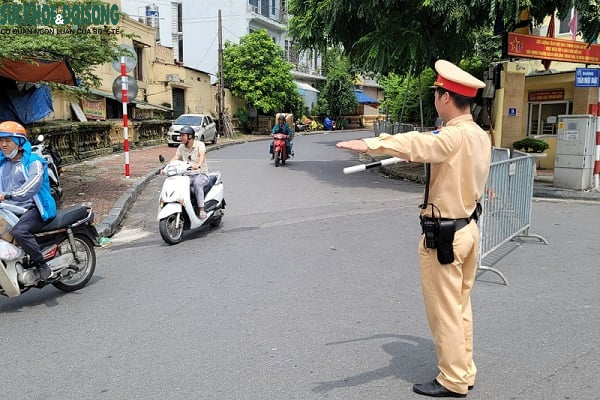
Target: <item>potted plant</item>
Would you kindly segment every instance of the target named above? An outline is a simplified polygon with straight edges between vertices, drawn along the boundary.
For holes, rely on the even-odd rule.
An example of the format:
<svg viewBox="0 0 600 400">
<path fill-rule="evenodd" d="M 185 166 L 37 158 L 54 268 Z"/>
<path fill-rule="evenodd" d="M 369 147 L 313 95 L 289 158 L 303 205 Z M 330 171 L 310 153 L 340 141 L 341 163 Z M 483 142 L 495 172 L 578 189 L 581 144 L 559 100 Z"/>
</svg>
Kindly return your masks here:
<svg viewBox="0 0 600 400">
<path fill-rule="evenodd" d="M 531 137 L 526 137 L 526 138 L 513 142 L 513 148 L 520 151 L 531 153 L 542 153 L 549 148 L 549 144 L 542 140 Z"/>
</svg>

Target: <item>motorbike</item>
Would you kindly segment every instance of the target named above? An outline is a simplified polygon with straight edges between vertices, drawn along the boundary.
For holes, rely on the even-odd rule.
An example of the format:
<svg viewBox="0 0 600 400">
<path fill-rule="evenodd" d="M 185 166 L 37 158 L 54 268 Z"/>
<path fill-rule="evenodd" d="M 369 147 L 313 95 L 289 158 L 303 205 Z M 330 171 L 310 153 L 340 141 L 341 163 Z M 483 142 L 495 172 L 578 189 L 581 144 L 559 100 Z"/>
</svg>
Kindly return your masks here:
<svg viewBox="0 0 600 400">
<path fill-rule="evenodd" d="M 303 122 L 299 119 L 297 119 L 294 124 L 295 126 L 295 131 L 298 132 L 308 132 L 312 131 L 312 120 L 308 119 Z"/>
<path fill-rule="evenodd" d="M 197 204 L 196 197 L 192 195 L 190 180 L 191 165 L 186 161 L 175 160 L 168 163 L 163 170 L 166 178 L 161 189 L 157 219 L 159 223 L 159 231 L 162 238 L 167 244 L 172 245 L 178 244 L 182 239 L 184 231 L 199 228 L 205 226 L 218 227 L 221 223 L 226 203 L 224 197 L 224 187 L 220 170 L 208 173 L 209 181 L 204 187 L 204 198 L 206 218 L 201 219 L 196 215 Z M 160 162 L 165 163 L 162 154 L 159 158 Z"/>
<path fill-rule="evenodd" d="M 71 292 L 83 288 L 90 280 L 94 274 L 96 263 L 95 247 L 98 243 L 98 233 L 93 224 L 94 215 L 92 209 L 84 205 L 75 205 L 58 211 L 56 217 L 51 220 L 35 235 L 40 246 L 46 262 L 52 271 L 52 275 L 46 280 L 41 280 L 36 268 L 32 266 L 28 255 L 6 235 L 12 236 L 6 228 L 10 225 L 14 226 L 26 209 L 0 201 L 0 212 L 4 233 L 0 242 L 0 294 L 9 297 L 16 297 L 34 287 L 41 288 L 49 284 L 64 292 Z"/>
<path fill-rule="evenodd" d="M 275 164 L 275 167 L 277 167 L 281 164 L 281 165 L 285 165 L 285 163 L 288 157 L 286 146 L 286 141 L 287 135 L 280 133 L 274 133 L 273 136 L 273 156 Z"/>
<path fill-rule="evenodd" d="M 44 143 L 44 135 L 39 135 L 32 144 L 32 153 L 34 153 L 46 160 L 48 167 L 48 177 L 49 177 L 51 193 L 57 203 L 62 198 L 63 190 L 60 184 L 60 178 L 62 159 L 58 153 L 53 149 L 50 143 Z"/>
</svg>

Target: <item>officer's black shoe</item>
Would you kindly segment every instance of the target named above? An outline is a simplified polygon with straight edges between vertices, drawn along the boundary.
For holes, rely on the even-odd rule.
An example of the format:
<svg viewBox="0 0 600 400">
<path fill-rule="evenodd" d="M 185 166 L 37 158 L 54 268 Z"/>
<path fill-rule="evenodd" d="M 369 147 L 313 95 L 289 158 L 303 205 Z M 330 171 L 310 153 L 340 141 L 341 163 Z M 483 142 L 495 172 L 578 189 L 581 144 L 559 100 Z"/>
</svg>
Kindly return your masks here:
<svg viewBox="0 0 600 400">
<path fill-rule="evenodd" d="M 52 275 L 52 271 L 50 267 L 45 263 L 38 266 L 37 269 L 39 275 L 41 280 L 48 280 Z"/>
<path fill-rule="evenodd" d="M 413 385 L 413 391 L 419 394 L 432 397 L 447 397 L 462 398 L 466 397 L 466 394 L 457 393 L 449 390 L 440 384 L 435 379 L 431 382 Z"/>
</svg>

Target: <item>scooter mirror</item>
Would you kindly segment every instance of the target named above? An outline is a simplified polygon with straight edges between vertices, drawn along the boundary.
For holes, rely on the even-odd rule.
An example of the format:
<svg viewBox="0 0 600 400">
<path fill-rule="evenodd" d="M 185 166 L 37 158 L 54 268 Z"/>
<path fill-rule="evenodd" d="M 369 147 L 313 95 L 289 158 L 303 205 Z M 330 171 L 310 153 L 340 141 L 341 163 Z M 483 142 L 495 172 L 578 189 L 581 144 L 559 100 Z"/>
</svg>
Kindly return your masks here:
<svg viewBox="0 0 600 400">
<path fill-rule="evenodd" d="M 164 163 L 165 159 L 163 155 L 161 155 L 163 154 L 159 155 L 159 161 L 160 163 Z"/>
<path fill-rule="evenodd" d="M 45 135 L 41 134 L 37 136 L 37 141 L 39 142 L 43 142 L 44 138 L 44 136 Z"/>
</svg>

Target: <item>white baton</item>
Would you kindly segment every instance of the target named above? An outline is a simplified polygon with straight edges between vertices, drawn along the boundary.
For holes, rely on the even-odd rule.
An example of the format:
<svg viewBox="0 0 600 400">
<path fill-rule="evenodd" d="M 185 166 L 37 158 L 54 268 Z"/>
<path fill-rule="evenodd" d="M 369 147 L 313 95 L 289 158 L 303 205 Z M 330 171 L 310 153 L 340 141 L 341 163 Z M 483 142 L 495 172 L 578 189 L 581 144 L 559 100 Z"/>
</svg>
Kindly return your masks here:
<svg viewBox="0 0 600 400">
<path fill-rule="evenodd" d="M 362 164 L 350 167 L 343 168 L 343 174 L 350 174 L 381 166 L 385 166 L 401 162 L 406 162 L 406 160 L 400 158 L 394 157 L 385 159 L 366 164 Z"/>
</svg>

